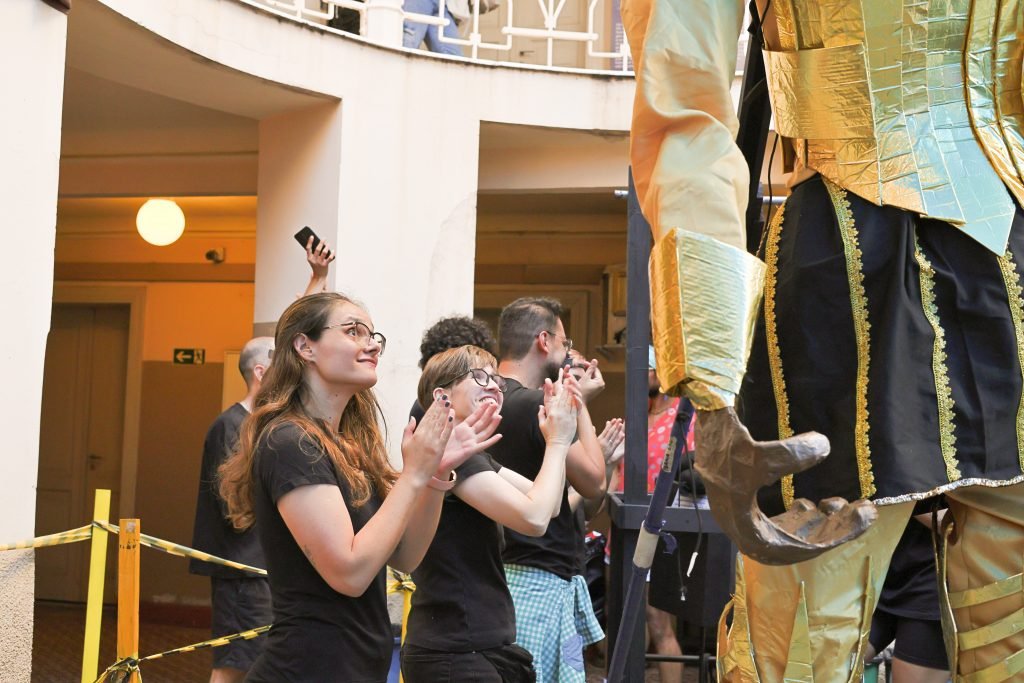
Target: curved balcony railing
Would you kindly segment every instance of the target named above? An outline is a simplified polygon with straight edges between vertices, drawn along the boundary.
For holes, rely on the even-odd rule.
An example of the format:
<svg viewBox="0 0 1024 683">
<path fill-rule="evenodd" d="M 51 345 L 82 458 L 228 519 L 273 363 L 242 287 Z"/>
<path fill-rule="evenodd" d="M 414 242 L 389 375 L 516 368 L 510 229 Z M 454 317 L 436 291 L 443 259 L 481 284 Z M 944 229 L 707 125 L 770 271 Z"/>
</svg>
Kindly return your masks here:
<svg viewBox="0 0 1024 683">
<path fill-rule="evenodd" d="M 464 6 L 469 12 L 461 21 L 455 21 L 444 0 L 438 2 L 437 14 L 423 14 L 405 10 L 402 0 L 244 0 L 248 3 L 273 9 L 277 13 L 300 21 L 319 24 L 360 35 L 387 46 L 398 47 L 403 44 L 403 24 L 408 23 L 436 27 L 440 45 L 455 46 L 454 52 L 472 60 L 520 65 L 532 65 L 552 69 L 581 70 L 628 76 L 632 76 L 632 62 L 619 15 L 618 0 L 489 0 L 500 6 L 490 12 L 482 14 L 480 0 L 468 0 Z M 445 35 L 445 29 L 455 23 L 457 35 Z"/>
</svg>

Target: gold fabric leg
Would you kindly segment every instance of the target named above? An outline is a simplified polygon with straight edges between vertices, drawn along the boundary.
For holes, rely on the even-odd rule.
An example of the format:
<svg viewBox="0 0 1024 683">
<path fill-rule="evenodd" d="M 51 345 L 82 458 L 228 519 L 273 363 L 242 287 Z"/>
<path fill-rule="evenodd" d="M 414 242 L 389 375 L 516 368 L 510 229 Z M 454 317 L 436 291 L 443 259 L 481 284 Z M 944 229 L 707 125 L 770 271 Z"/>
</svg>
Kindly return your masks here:
<svg viewBox="0 0 1024 683">
<path fill-rule="evenodd" d="M 914 503 L 879 507 L 878 520 L 864 535 L 812 560 L 788 566 L 766 566 L 744 557 L 737 558 L 737 586 L 732 605 L 736 614 L 725 645 L 720 642 L 719 680 L 729 683 L 781 683 L 792 678 L 807 683 L 848 683 L 859 679 L 863 665 L 863 652 L 870 629 L 871 618 L 894 550 L 910 517 Z"/>
<path fill-rule="evenodd" d="M 945 572 L 948 597 L 956 632 L 948 635 L 951 646 L 955 646 L 956 683 L 993 683 L 1024 678 L 1024 591 L 1020 574 L 1024 566 L 1024 483 L 1000 488 L 967 487 L 946 493 L 954 525 L 945 548 Z"/>
</svg>

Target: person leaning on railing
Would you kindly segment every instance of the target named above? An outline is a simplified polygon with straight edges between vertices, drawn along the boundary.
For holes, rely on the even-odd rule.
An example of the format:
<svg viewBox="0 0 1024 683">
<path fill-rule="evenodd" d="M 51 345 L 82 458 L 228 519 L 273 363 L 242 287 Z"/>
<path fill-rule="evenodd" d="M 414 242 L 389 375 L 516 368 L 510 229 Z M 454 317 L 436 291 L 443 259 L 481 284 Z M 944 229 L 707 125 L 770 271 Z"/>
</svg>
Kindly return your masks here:
<svg viewBox="0 0 1024 683">
<path fill-rule="evenodd" d="M 253 414 L 242 424 L 239 450 L 220 468 L 220 491 L 235 527 L 244 529 L 256 522 L 266 556 L 275 619 L 263 652 L 246 678 L 251 682 L 386 681 L 394 642 L 386 606 L 385 563 L 407 572 L 418 566 L 434 534 L 441 509 L 442 492 L 454 468 L 495 441 L 487 438 L 497 425 L 494 406 L 482 406 L 474 417 L 482 430 L 455 430 L 449 401 L 443 393 L 432 403 L 418 429 L 411 420 L 402 438 L 403 472 L 397 473 L 389 466 L 377 417 L 381 411 L 372 389 L 377 379 L 376 368 L 386 343 L 364 308 L 340 293 L 320 293 L 298 299 L 283 312 L 275 333 L 275 353 L 256 398 Z"/>
</svg>

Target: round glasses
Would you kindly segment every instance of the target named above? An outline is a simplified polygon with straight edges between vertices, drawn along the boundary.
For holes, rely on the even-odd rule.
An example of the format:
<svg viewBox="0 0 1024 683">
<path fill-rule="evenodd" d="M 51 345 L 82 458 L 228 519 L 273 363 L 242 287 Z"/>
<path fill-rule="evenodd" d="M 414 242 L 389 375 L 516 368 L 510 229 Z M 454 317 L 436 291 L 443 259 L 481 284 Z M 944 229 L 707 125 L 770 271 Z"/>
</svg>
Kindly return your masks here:
<svg viewBox="0 0 1024 683">
<path fill-rule="evenodd" d="M 546 333 L 556 338 L 560 338 L 566 352 L 567 352 L 573 348 L 573 340 L 567 336 L 561 335 L 554 331 L 548 330 L 542 330 L 538 335 L 542 333 Z"/>
<path fill-rule="evenodd" d="M 380 348 L 379 354 L 383 355 L 386 345 L 386 337 L 381 333 L 372 331 L 366 324 L 358 321 L 350 321 L 327 326 L 321 329 L 327 330 L 330 329 L 339 329 L 356 341 L 365 347 L 372 338 L 379 346 Z"/>
<path fill-rule="evenodd" d="M 450 379 L 438 385 L 442 387 L 450 386 L 468 374 L 472 376 L 473 379 L 479 386 L 484 387 L 488 386 L 489 382 L 493 381 L 501 393 L 505 393 L 507 388 L 507 383 L 504 377 L 496 374 L 492 374 L 481 368 L 473 368 Z"/>
</svg>

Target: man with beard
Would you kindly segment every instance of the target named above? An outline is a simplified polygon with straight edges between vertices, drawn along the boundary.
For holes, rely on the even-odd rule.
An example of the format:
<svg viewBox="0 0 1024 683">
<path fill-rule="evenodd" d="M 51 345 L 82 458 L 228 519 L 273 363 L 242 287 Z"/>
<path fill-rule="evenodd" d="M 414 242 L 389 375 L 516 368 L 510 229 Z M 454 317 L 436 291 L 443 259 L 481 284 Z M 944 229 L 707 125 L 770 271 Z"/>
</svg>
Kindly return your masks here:
<svg viewBox="0 0 1024 683">
<path fill-rule="evenodd" d="M 532 652 L 539 682 L 585 682 L 583 647 L 604 638 L 596 619 L 578 560 L 583 540 L 575 525 L 566 489 L 544 536 L 535 539 L 505 529 L 506 545 L 503 555 L 506 575 L 516 612 L 518 644 Z M 543 380 L 556 379 L 573 344 L 565 333 L 560 302 L 549 298 L 518 298 L 503 309 L 499 321 L 499 373 L 508 381 L 499 430 L 503 437 L 489 452 L 501 464 L 531 480 L 538 475 L 546 444 L 538 424 L 538 412 L 543 403 Z M 590 416 L 584 405 L 579 412 L 576 441 L 570 449 L 566 462 L 567 483 L 586 498 L 603 496 L 605 488 L 605 462 Z M 605 386 L 596 360 L 592 361 L 579 382 L 585 403 L 598 395 Z"/>
</svg>

